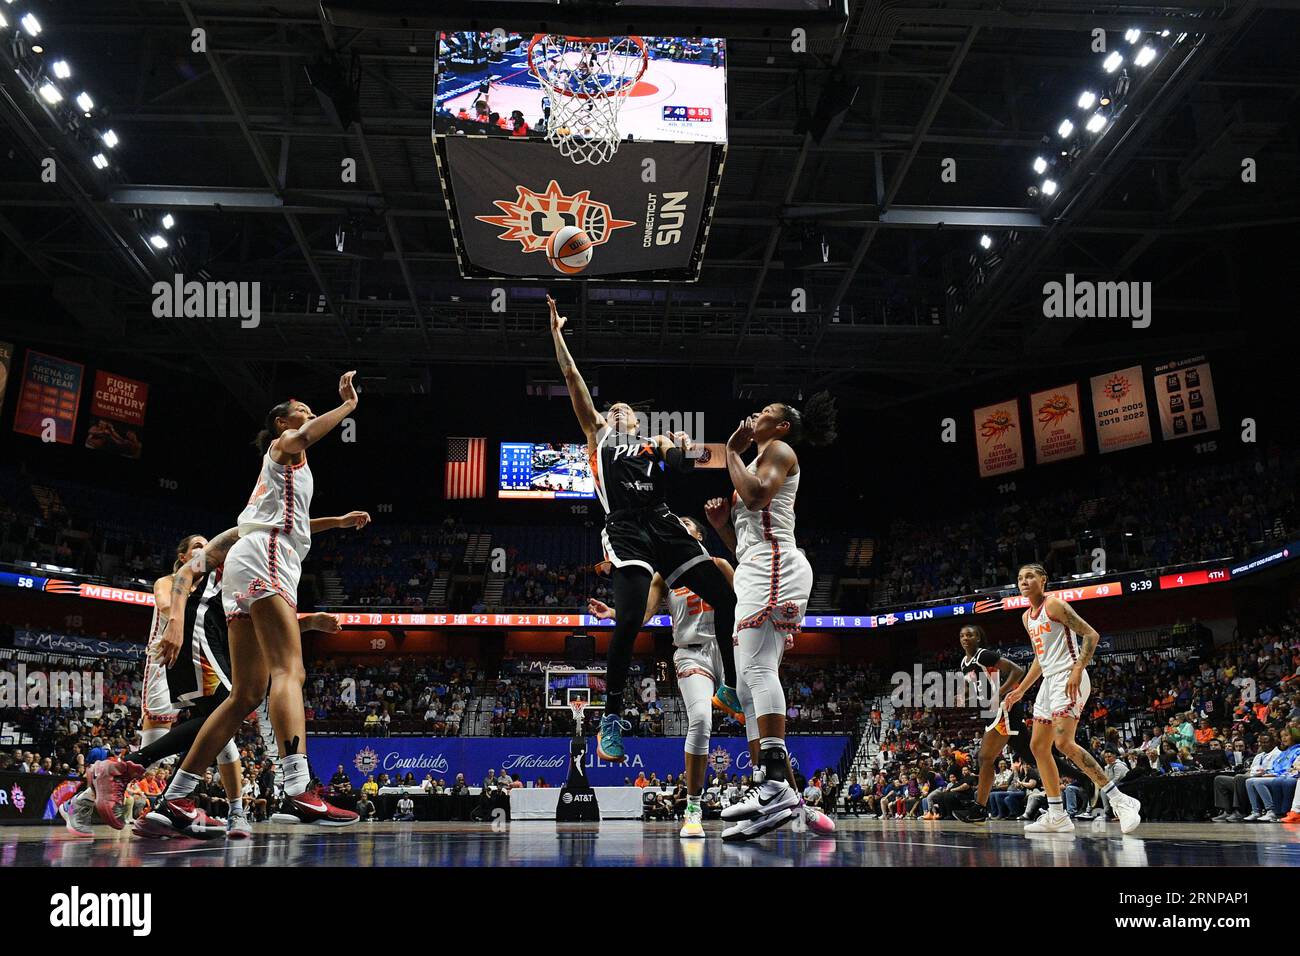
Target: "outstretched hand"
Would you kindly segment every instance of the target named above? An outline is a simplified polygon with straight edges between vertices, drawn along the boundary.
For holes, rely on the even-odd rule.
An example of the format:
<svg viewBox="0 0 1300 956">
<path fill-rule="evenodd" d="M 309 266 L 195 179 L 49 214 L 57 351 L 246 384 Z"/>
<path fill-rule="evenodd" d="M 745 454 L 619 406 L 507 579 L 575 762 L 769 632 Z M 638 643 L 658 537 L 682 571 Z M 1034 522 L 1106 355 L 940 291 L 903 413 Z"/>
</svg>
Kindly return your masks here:
<svg viewBox="0 0 1300 956">
<path fill-rule="evenodd" d="M 729 502 L 725 499 L 719 497 L 707 500 L 704 506 L 706 518 L 715 530 L 720 530 L 725 527 L 729 519 Z"/>
<path fill-rule="evenodd" d="M 552 331 L 555 332 L 561 331 L 567 322 L 567 318 L 558 314 L 557 306 L 555 300 L 548 294 L 546 299 L 550 312 L 550 326 Z"/>
<path fill-rule="evenodd" d="M 354 407 L 358 404 L 359 398 L 358 393 L 352 381 L 357 371 L 353 370 L 347 372 L 342 375 L 339 381 L 338 389 L 340 397 L 344 403 L 351 403 Z"/>
</svg>

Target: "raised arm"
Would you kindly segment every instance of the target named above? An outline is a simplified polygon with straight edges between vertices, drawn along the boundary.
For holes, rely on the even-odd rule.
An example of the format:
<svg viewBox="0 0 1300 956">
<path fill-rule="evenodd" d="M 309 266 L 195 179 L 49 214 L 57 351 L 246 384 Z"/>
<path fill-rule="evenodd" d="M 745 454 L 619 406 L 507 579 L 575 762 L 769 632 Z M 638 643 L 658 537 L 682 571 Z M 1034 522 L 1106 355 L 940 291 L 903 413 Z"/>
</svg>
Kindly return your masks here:
<svg viewBox="0 0 1300 956">
<path fill-rule="evenodd" d="M 298 429 L 289 429 L 281 433 L 273 445 L 279 452 L 290 456 L 299 454 L 326 435 L 354 410 L 358 403 L 358 396 L 353 383 L 354 371 L 348 371 L 340 378 L 338 388 L 341 404 L 333 410 L 312 419 Z"/>
<path fill-rule="evenodd" d="M 752 418 L 747 418 L 732 435 L 727 444 L 727 468 L 733 484 L 740 498 L 751 511 L 757 511 L 767 506 L 780 488 L 797 460 L 793 449 L 784 442 L 774 441 L 759 455 L 755 472 L 750 472 L 741 457 L 753 441 L 753 431 Z"/>
<path fill-rule="evenodd" d="M 359 530 L 367 525 L 371 520 L 370 515 L 363 511 L 353 511 L 341 516 L 316 518 L 310 519 L 310 531 L 312 535 L 325 531 L 343 528 L 355 528 Z"/>
<path fill-rule="evenodd" d="M 722 498 L 709 499 L 705 504 L 705 513 L 707 519 L 727 548 L 734 556 L 737 548 L 737 541 L 734 527 L 731 518 L 731 513 L 728 501 Z"/>
<path fill-rule="evenodd" d="M 579 372 L 564 340 L 562 330 L 567 321 L 567 317 L 559 316 L 555 302 L 548 294 L 547 301 L 550 312 L 550 324 L 557 360 L 568 389 L 575 414 L 589 444 L 593 446 L 596 436 L 605 423 L 596 409 L 584 380 Z"/>
</svg>

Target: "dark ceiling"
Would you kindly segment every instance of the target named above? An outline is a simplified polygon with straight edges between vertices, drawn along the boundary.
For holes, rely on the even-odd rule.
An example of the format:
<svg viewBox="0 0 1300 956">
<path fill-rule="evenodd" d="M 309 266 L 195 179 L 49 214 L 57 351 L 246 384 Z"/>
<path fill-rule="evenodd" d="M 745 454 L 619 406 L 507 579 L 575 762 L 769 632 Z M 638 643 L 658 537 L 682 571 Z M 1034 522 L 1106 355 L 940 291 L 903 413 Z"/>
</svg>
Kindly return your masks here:
<svg viewBox="0 0 1300 956">
<path fill-rule="evenodd" d="M 1240 231 L 1300 220 L 1296 120 L 1300 13 L 1294 0 L 1183 0 L 1159 5 L 1032 0 L 854 0 L 844 34 L 812 41 L 808 55 L 794 55 L 786 42 L 733 39 L 729 49 L 730 146 L 702 277 L 695 285 L 556 284 L 574 321 L 574 350 L 587 366 L 633 362 L 727 369 L 737 384 L 833 384 L 850 403 L 875 409 L 999 373 L 1030 356 L 1045 364 L 1120 354 L 1137 359 L 1229 339 L 1241 300 L 1229 263 Z M 15 70 L 0 69 L 0 283 L 47 287 L 69 319 L 38 323 L 12 309 L 0 317 L 0 335 L 32 343 L 75 343 L 220 379 L 242 406 L 258 412 L 293 377 L 351 365 L 365 369 L 372 387 L 419 393 L 436 388 L 437 366 L 511 364 L 550 370 L 542 289 L 512 288 L 506 316 L 487 308 L 492 283 L 459 279 L 430 140 L 434 39 L 426 31 L 335 26 L 315 2 L 98 0 L 74 5 L 18 0 L 0 11 L 39 10 L 47 59 L 66 55 L 122 140 L 106 172 L 89 166 L 88 133 L 60 126 Z M 1038 180 L 1029 166 L 1084 87 L 1106 81 L 1089 32 L 1102 27 L 1114 46 L 1131 26 L 1172 31 L 1155 66 L 1134 73 L 1123 111 L 1099 139 L 1076 157 L 1052 202 L 1026 194 Z M 1159 318 L 1143 335 L 1043 318 L 1041 286 L 1066 274 L 1153 282 Z M 150 312 L 152 284 L 179 271 L 189 277 L 261 281 L 263 318 L 256 330 L 232 320 L 156 319 Z M 362 124 L 345 130 L 329 123 L 304 67 L 330 53 L 360 59 Z M 336 252 L 334 232 L 349 216 L 365 218 L 382 236 L 381 249 L 366 257 Z M 857 97 L 815 138 L 800 125 L 855 86 Z M 157 255 L 145 241 L 164 211 L 178 220 L 170 250 Z M 1246 155 L 1258 161 L 1258 183 L 1242 184 L 1239 165 Z M 339 182 L 344 157 L 357 159 L 358 183 Z M 42 183 L 39 163 L 57 157 L 58 181 Z M 807 290 L 807 312 L 790 310 L 793 288 Z M 207 30 L 206 54 L 189 48 L 195 27 Z M 943 159 L 956 159 L 956 182 L 941 180 Z M 12 67 L 11 22 L 0 57 Z M 995 241 L 988 254 L 976 242 L 983 232 Z"/>
</svg>

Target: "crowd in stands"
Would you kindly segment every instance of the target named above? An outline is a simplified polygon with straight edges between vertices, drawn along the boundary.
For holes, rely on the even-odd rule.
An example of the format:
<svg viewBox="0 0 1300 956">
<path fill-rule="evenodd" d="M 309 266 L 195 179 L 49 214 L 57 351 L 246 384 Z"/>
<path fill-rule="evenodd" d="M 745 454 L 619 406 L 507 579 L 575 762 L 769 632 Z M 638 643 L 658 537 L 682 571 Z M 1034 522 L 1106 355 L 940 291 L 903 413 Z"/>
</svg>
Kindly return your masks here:
<svg viewBox="0 0 1300 956">
<path fill-rule="evenodd" d="M 872 558 L 861 567 L 845 568 L 844 532 L 801 526 L 800 542 L 818 570 L 864 579 L 867 586 L 842 587 L 834 594 L 837 609 L 850 612 L 953 597 L 1010 582 L 1019 563 L 1039 560 L 1053 577 L 1087 570 L 1094 547 L 1104 547 L 1111 570 L 1167 566 L 1250 554 L 1263 542 L 1283 539 L 1300 525 L 1296 499 L 1300 455 L 1271 451 L 1256 459 L 1120 473 L 1117 464 L 1098 462 L 1099 476 L 1085 485 L 1061 485 L 1040 493 L 1010 494 L 981 507 L 952 505 L 955 514 L 932 509 L 923 517 L 902 515 L 874 539 Z M 319 536 L 304 568 L 308 576 L 331 572 L 341 589 L 332 602 L 341 606 L 396 606 L 464 613 L 513 609 L 579 611 L 589 596 L 609 600 L 609 580 L 593 571 L 600 557 L 595 529 L 571 524 L 548 526 L 471 526 L 450 515 L 439 523 L 394 525 L 381 519 L 357 534 Z M 170 567 L 176 540 L 197 528 L 212 529 L 223 525 L 222 517 L 62 481 L 33 478 L 13 468 L 0 469 L 0 560 L 44 562 L 110 578 L 150 580 Z M 467 540 L 481 532 L 507 556 L 504 574 L 481 563 L 465 566 Z M 436 578 L 448 578 L 445 596 L 435 608 L 428 602 Z M 500 575 L 499 598 L 488 586 Z"/>
<path fill-rule="evenodd" d="M 1104 546 L 1111 570 L 1169 566 L 1250 554 L 1260 541 L 1282 539 L 1300 525 L 1296 494 L 1300 456 L 1278 452 L 1265 459 L 1197 467 L 1173 466 L 1147 473 L 1118 475 L 1107 462 L 1093 466 L 1100 471 L 1086 486 L 1064 485 L 1039 495 L 1009 495 L 1002 501 L 950 515 L 939 509 L 921 519 L 899 517 L 878 540 L 872 566 L 859 573 L 873 579 L 870 589 L 846 589 L 844 610 L 883 606 L 953 597 L 1011 581 L 1020 563 L 1043 562 L 1052 577 L 1089 570 L 1092 546 Z"/>
<path fill-rule="evenodd" d="M 376 662 L 361 662 L 343 657 L 317 658 L 308 661 L 305 687 L 306 715 L 312 731 L 374 735 L 413 733 L 425 736 L 454 736 L 460 734 L 467 704 L 478 676 L 478 665 L 475 661 L 402 654 Z"/>
</svg>

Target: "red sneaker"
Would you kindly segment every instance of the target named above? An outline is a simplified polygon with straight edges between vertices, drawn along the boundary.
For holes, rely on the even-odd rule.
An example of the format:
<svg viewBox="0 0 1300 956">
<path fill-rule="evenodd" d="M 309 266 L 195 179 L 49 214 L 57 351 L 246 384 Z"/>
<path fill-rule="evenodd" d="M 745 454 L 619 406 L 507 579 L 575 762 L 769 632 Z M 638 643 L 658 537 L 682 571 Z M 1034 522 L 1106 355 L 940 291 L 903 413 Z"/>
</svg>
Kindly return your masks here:
<svg viewBox="0 0 1300 956">
<path fill-rule="evenodd" d="M 1293 824 L 1300 823 L 1300 811 L 1293 811 L 1295 810 L 1289 812 L 1281 818 L 1279 822 L 1289 824 Z"/>
<path fill-rule="evenodd" d="M 321 788 L 317 786 L 298 796 L 286 796 L 282 802 L 280 811 L 272 815 L 273 822 L 294 823 L 315 823 L 327 826 L 346 826 L 358 822 L 360 816 L 355 812 L 336 807 L 323 799 L 320 794 Z"/>
<path fill-rule="evenodd" d="M 122 814 L 118 811 L 124 800 L 126 786 L 132 781 L 143 776 L 145 768 L 134 762 L 119 760 L 102 760 L 95 763 L 90 769 L 91 778 L 95 793 L 95 806 L 101 821 L 120 831 L 124 826 Z"/>
</svg>

